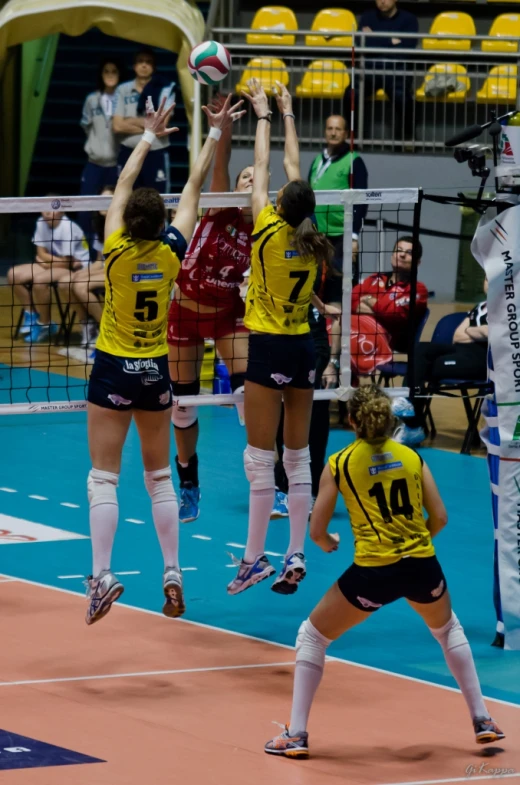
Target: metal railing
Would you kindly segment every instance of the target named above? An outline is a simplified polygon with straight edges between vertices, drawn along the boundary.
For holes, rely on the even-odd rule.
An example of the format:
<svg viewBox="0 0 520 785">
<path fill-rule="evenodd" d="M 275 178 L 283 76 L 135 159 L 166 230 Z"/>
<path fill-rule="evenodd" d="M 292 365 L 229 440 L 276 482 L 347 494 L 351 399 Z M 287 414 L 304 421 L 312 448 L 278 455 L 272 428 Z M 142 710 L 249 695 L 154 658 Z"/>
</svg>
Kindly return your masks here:
<svg viewBox="0 0 520 785">
<path fill-rule="evenodd" d="M 359 150 L 376 151 L 407 150 L 419 152 L 444 152 L 444 140 L 468 125 L 484 122 L 493 110 L 500 114 L 520 107 L 520 52 L 481 51 L 482 41 L 497 41 L 496 37 L 459 35 L 438 36 L 399 33 L 400 39 L 414 39 L 420 44 L 424 38 L 437 40 L 440 47 L 445 41 L 470 40 L 469 50 L 369 47 L 365 46 L 365 39 L 389 38 L 387 33 L 343 32 L 354 38 L 356 115 L 355 124 L 355 140 Z M 223 84 L 223 90 L 234 92 L 241 86 L 250 60 L 257 58 L 271 60 L 271 64 L 254 67 L 256 74 L 260 71 L 266 87 L 276 79 L 286 80 L 293 94 L 302 148 L 314 148 L 322 142 L 325 118 L 334 112 L 348 117 L 350 112 L 351 63 L 352 47 L 313 47 L 304 45 L 304 37 L 318 31 L 272 31 L 296 36 L 294 46 L 245 44 L 246 34 L 263 32 L 230 27 L 214 27 L 212 35 L 226 45 L 232 55 L 232 70 Z M 250 146 L 254 136 L 255 124 L 249 115 L 241 124 L 241 134 L 236 138 L 237 145 Z M 283 128 L 273 123 L 273 144 L 283 143 Z M 336 61 L 313 69 L 313 79 L 309 75 L 309 66 L 316 61 Z M 497 66 L 507 67 L 508 73 L 496 74 Z M 510 39 L 518 45 L 518 37 Z M 501 37 L 500 43 L 509 40 Z"/>
</svg>

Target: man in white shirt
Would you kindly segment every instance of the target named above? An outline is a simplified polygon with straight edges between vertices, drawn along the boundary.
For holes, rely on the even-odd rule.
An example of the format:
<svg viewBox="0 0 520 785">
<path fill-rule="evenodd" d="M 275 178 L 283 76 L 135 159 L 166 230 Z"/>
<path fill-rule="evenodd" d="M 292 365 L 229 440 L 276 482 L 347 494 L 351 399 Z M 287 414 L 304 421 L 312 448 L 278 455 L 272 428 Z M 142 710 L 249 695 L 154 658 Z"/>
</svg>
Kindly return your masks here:
<svg viewBox="0 0 520 785">
<path fill-rule="evenodd" d="M 58 331 L 59 326 L 51 320 L 51 285 L 56 282 L 65 283 L 70 282 L 73 272 L 89 264 L 89 249 L 82 230 L 63 213 L 58 211 L 44 211 L 37 221 L 32 241 L 36 247 L 35 260 L 30 263 L 13 266 L 7 273 L 8 284 L 12 286 L 14 294 L 24 308 L 24 317 L 20 331 L 26 343 L 43 342 Z"/>
</svg>

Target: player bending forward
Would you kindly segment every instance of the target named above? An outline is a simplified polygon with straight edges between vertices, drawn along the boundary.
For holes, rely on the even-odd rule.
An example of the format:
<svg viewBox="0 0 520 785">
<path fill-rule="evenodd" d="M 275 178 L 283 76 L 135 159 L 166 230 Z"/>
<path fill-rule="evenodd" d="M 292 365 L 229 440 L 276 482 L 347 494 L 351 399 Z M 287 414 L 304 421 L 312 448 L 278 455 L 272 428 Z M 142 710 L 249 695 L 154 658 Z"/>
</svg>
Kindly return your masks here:
<svg viewBox="0 0 520 785">
<path fill-rule="evenodd" d="M 299 629 L 296 644 L 296 664 L 291 719 L 284 732 L 265 744 L 265 753 L 305 759 L 309 756 L 307 724 L 312 703 L 323 674 L 326 650 L 330 643 L 385 605 L 403 597 L 420 616 L 442 648 L 448 668 L 461 689 L 472 719 L 477 743 L 483 744 L 503 739 L 505 735 L 490 717 L 484 702 L 470 647 L 459 620 L 453 612 L 444 574 L 436 557 L 432 539 L 447 523 L 447 513 L 430 471 L 416 452 L 388 438 L 395 423 L 390 400 L 376 385 L 357 389 L 348 406 L 349 420 L 357 436 L 354 443 L 331 457 L 323 472 L 318 496 L 311 517 L 311 539 L 327 553 L 337 550 L 340 537 L 328 533 L 327 528 L 335 509 L 338 493 L 342 494 L 349 514 L 355 540 L 354 562 L 330 589 Z M 425 521 L 423 505 L 429 515 Z"/>
</svg>

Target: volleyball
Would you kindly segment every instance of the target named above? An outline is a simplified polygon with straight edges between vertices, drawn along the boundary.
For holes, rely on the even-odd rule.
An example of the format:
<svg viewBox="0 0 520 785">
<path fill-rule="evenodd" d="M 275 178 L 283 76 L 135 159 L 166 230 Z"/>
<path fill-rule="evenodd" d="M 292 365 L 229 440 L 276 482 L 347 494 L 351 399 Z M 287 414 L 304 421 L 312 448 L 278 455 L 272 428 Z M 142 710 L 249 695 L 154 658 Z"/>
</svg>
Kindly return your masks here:
<svg viewBox="0 0 520 785">
<path fill-rule="evenodd" d="M 231 66 L 231 57 L 227 49 L 221 44 L 215 41 L 208 41 L 200 44 L 193 48 L 190 54 L 188 62 L 188 68 L 193 78 L 202 84 L 211 85 L 216 85 L 224 79 L 229 73 Z"/>
</svg>

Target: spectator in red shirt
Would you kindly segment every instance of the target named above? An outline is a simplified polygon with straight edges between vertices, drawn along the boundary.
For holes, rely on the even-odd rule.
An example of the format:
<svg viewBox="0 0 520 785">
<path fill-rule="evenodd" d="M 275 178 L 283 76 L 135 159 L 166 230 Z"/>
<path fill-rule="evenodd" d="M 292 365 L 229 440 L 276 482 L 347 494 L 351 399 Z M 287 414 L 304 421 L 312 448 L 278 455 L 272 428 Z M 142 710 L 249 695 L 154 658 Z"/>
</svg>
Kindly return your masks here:
<svg viewBox="0 0 520 785">
<path fill-rule="evenodd" d="M 391 258 L 392 272 L 374 274 L 353 288 L 352 297 L 351 347 L 353 370 L 359 375 L 369 375 L 375 372 L 378 366 L 391 360 L 394 351 L 406 352 L 408 348 L 408 336 L 424 316 L 427 307 L 428 289 L 423 283 L 417 281 L 417 291 L 415 305 L 414 326 L 410 325 L 409 319 L 410 303 L 410 282 L 414 239 L 410 236 L 403 236 L 396 241 Z M 422 246 L 417 240 L 418 262 L 422 261 Z"/>
</svg>

